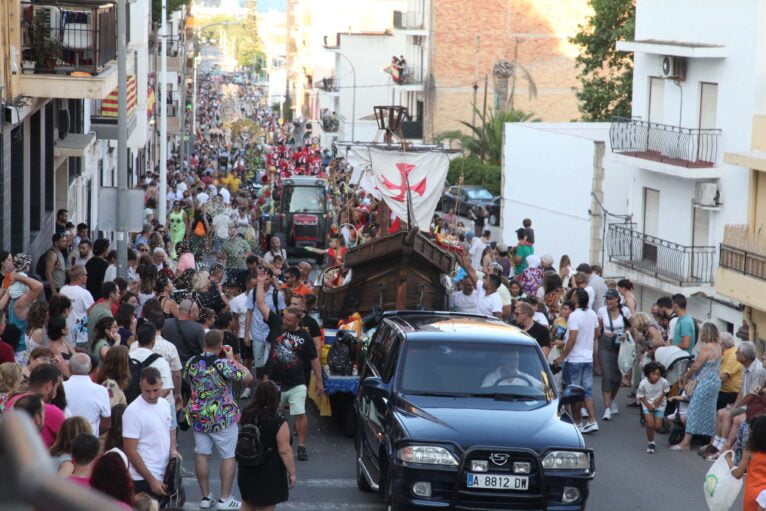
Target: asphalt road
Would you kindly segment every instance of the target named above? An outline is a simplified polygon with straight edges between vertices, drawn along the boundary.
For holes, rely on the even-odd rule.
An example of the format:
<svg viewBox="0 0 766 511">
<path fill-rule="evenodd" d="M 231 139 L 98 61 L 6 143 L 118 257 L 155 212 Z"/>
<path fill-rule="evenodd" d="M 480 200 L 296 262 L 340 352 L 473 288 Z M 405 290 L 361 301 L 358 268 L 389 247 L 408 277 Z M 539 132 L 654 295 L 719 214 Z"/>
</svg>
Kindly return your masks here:
<svg viewBox="0 0 766 511">
<path fill-rule="evenodd" d="M 667 450 L 667 436 L 658 436 L 656 455 L 645 454 L 646 443 L 645 434 L 639 422 L 638 409 L 624 407 L 627 400 L 623 396 L 620 400 L 621 413 L 610 422 L 600 422 L 601 430 L 586 437 L 587 445 L 595 450 L 597 475 L 592 483 L 588 509 L 599 511 L 625 510 L 646 511 L 670 511 L 675 510 L 702 511 L 707 509 L 702 488 L 704 477 L 710 465 L 694 453 L 678 453 Z M 353 440 L 344 437 L 332 419 L 318 417 L 315 409 L 310 407 L 309 461 L 303 462 L 297 461 L 298 483 L 287 503 L 277 507 L 284 510 L 383 510 L 378 496 L 357 491 L 355 481 Z M 190 432 L 182 432 L 180 437 L 185 469 L 193 471 L 193 438 Z M 184 509 L 196 509 L 200 498 L 200 492 L 194 475 L 185 478 L 188 501 Z M 211 487 L 217 499 L 219 486 L 217 479 L 218 461 L 214 458 L 211 467 Z M 732 509 L 742 509 L 739 500 Z M 234 495 L 239 495 L 235 482 Z"/>
</svg>

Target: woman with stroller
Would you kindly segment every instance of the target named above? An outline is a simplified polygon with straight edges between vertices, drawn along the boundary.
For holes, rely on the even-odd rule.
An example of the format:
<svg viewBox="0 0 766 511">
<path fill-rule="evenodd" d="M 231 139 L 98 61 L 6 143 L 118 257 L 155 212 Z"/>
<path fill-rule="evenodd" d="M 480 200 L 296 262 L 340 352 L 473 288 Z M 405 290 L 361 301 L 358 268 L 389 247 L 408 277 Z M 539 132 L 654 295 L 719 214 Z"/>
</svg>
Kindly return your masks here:
<svg viewBox="0 0 766 511">
<path fill-rule="evenodd" d="M 680 443 L 669 447 L 674 451 L 686 451 L 690 449 L 692 435 L 714 436 L 716 431 L 716 403 L 721 384 L 719 372 L 722 355 L 722 350 L 719 340 L 719 333 L 717 327 L 713 324 L 708 322 L 703 325 L 700 336 L 702 347 L 693 364 L 682 377 L 680 381 L 683 386 L 690 381 L 697 382 L 691 394 L 684 438 Z"/>
</svg>

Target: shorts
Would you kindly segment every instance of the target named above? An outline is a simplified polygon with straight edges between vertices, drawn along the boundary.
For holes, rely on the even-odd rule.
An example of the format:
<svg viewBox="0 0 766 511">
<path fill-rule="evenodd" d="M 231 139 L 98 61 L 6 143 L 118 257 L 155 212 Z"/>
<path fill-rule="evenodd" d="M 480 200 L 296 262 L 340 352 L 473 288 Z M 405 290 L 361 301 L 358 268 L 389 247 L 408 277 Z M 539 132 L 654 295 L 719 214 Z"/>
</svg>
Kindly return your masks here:
<svg viewBox="0 0 766 511">
<path fill-rule="evenodd" d="M 586 398 L 592 398 L 593 370 L 593 363 L 585 363 L 565 362 L 563 366 L 562 377 L 563 386 L 565 387 L 571 384 L 580 386 L 584 389 Z"/>
<path fill-rule="evenodd" d="M 213 450 L 213 446 L 215 446 L 222 459 L 227 459 L 234 458 L 238 435 L 238 426 L 235 422 L 224 429 L 216 432 L 194 432 L 195 448 L 195 453 L 206 456 L 210 456 Z"/>
<path fill-rule="evenodd" d="M 261 368 L 265 366 L 268 359 L 270 344 L 266 342 L 252 340 L 252 346 L 251 346 L 253 353 L 253 365 L 257 368 Z"/>
<path fill-rule="evenodd" d="M 307 395 L 307 385 L 299 385 L 282 392 L 280 396 L 280 411 L 284 406 L 286 402 L 289 406 L 291 416 L 304 415 L 305 413 L 305 403 Z"/>
<path fill-rule="evenodd" d="M 642 413 L 645 415 L 651 415 L 655 417 L 664 418 L 665 413 L 665 409 L 656 409 L 650 412 L 646 407 L 642 406 Z"/>
</svg>

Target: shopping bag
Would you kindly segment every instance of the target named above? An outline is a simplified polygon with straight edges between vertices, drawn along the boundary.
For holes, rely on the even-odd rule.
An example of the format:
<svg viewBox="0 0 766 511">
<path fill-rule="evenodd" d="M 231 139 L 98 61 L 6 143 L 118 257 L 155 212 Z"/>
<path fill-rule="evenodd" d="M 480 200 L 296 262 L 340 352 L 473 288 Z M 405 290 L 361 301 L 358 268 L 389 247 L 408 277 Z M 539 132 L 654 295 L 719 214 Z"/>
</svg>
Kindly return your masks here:
<svg viewBox="0 0 766 511">
<path fill-rule="evenodd" d="M 552 365 L 555 360 L 561 355 L 561 353 L 558 347 L 554 346 L 550 351 L 547 358 L 548 365 Z"/>
<path fill-rule="evenodd" d="M 730 469 L 726 459 L 727 455 L 733 451 L 729 450 L 721 454 L 708 471 L 704 481 L 704 492 L 709 511 L 729 511 L 737 498 L 743 484 L 743 479 L 737 479 L 731 475 Z"/>
<path fill-rule="evenodd" d="M 627 333 L 621 341 L 618 356 L 618 366 L 620 371 L 623 375 L 627 375 L 632 369 L 634 365 L 636 356 L 636 348 L 635 343 L 631 336 Z"/>
</svg>

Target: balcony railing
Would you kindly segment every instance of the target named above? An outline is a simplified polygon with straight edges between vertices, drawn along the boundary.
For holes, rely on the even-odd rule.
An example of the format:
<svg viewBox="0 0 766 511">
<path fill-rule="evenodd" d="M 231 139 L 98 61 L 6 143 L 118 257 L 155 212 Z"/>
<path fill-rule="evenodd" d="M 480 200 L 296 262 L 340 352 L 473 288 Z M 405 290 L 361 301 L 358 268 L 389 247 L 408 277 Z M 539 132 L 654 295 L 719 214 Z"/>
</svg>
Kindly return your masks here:
<svg viewBox="0 0 766 511">
<path fill-rule="evenodd" d="M 393 11 L 393 22 L 394 28 L 409 30 L 420 30 L 424 29 L 423 14 L 415 11 Z"/>
<path fill-rule="evenodd" d="M 170 57 L 177 57 L 181 55 L 183 51 L 184 47 L 184 38 L 178 35 L 174 36 L 168 36 L 166 40 L 167 56 Z M 161 56 L 162 53 L 161 48 L 161 42 L 158 35 L 158 40 L 156 44 L 156 51 L 158 56 Z"/>
<path fill-rule="evenodd" d="M 720 245 L 719 262 L 720 267 L 735 271 L 761 280 L 766 280 L 766 255 L 756 253 L 752 253 L 738 248 L 722 244 Z"/>
<path fill-rule="evenodd" d="M 339 87 L 334 78 L 323 78 L 317 82 L 318 88 L 327 92 L 338 92 Z"/>
<path fill-rule="evenodd" d="M 99 1 L 75 1 L 64 2 L 21 2 L 22 72 L 29 73 L 60 73 L 83 72 L 93 74 L 101 72 L 108 63 L 116 58 L 116 11 L 114 3 Z"/>
<path fill-rule="evenodd" d="M 678 166 L 693 168 L 705 168 L 714 167 L 717 163 L 721 130 L 715 129 L 693 129 L 623 118 L 615 118 L 610 127 L 610 142 L 613 151 L 619 153 Z"/>
<path fill-rule="evenodd" d="M 609 224 L 607 247 L 609 260 L 615 263 L 658 278 L 681 285 L 697 285 L 712 282 L 715 268 L 716 246 L 685 246 L 638 232 L 632 224 Z"/>
</svg>

